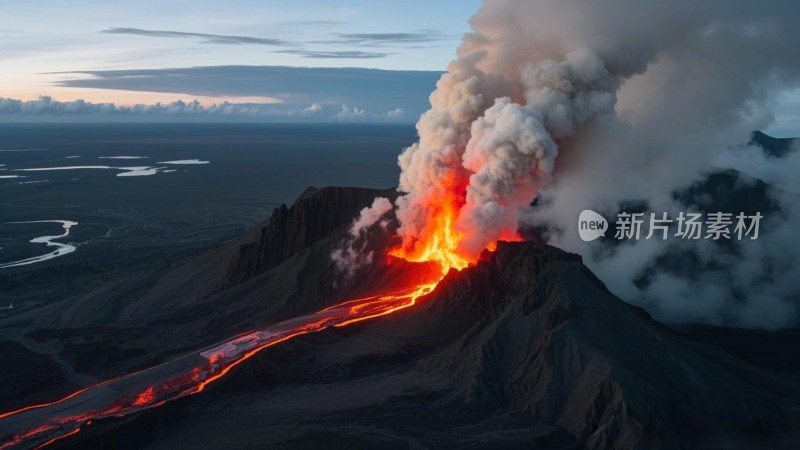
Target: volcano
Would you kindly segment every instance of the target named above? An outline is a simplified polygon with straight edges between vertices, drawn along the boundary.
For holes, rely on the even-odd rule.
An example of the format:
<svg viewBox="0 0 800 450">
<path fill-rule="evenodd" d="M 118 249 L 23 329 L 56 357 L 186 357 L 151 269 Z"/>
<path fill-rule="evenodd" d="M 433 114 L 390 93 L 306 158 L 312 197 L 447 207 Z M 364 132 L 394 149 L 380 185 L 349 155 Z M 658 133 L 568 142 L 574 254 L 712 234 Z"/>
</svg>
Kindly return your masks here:
<svg viewBox="0 0 800 450">
<path fill-rule="evenodd" d="M 645 311 L 621 301 L 574 255 L 533 240 L 498 243 L 495 251 L 485 251 L 477 263 L 461 271 L 450 270 L 431 293 L 421 293 L 402 308 L 342 327 L 334 323 L 255 353 L 200 389 L 162 403 L 157 389 L 129 404 L 148 406 L 81 419 L 80 431 L 47 443 L 64 448 L 416 448 L 797 448 L 800 383 L 795 375 L 755 365 L 654 321 Z M 168 272 L 139 299 L 98 317 L 90 314 L 99 298 L 96 292 L 83 301 L 19 315 L 5 327 L 26 325 L 28 341 L 51 348 L 66 365 L 82 374 L 59 373 L 53 392 L 67 393 L 97 381 L 145 369 L 106 390 L 118 395 L 133 384 L 146 385 L 209 349 L 256 329 L 285 326 L 297 317 L 330 308 L 352 298 L 366 298 L 424 281 L 431 268 L 391 257 L 378 258 L 351 278 L 342 278 L 329 256 L 346 236 L 352 219 L 378 196 L 393 198 L 396 192 L 353 188 L 308 188 L 290 209 L 284 205 L 248 234 L 221 245 Z M 23 415 L 1 413 L 32 402 L 16 393 L 0 413 L 0 445 L 8 444 Z M 390 234 L 375 229 L 367 236 L 369 248 L 382 255 L 394 244 Z"/>
</svg>

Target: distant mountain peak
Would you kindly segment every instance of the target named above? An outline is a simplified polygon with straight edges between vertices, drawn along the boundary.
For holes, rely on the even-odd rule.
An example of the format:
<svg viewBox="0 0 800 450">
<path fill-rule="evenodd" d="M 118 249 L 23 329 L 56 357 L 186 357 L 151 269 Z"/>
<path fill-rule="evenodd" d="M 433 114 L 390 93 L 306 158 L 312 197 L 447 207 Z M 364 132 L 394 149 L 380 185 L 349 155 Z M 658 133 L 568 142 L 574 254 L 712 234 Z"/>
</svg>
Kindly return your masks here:
<svg viewBox="0 0 800 450">
<path fill-rule="evenodd" d="M 756 145 L 762 148 L 765 154 L 765 155 L 780 158 L 784 157 L 792 150 L 798 138 L 776 138 L 768 135 L 760 131 L 756 131 L 752 133 L 750 145 Z"/>
</svg>

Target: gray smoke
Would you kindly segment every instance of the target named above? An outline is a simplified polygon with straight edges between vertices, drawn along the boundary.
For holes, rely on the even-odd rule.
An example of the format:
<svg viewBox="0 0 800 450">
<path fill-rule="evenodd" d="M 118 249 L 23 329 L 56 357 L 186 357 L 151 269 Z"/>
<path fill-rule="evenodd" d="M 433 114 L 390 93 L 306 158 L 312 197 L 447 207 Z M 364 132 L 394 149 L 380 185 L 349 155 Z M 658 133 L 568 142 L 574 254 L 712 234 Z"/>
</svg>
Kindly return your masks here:
<svg viewBox="0 0 800 450">
<path fill-rule="evenodd" d="M 457 56 L 430 96 L 431 108 L 418 121 L 419 141 L 400 155 L 401 176 L 396 211 L 404 247 L 412 249 L 430 234 L 443 201 L 459 186 L 463 200 L 454 226 L 456 234 L 464 236 L 457 251 L 472 258 L 490 243 L 516 233 L 520 221 L 543 228 L 549 242 L 584 255 L 588 264 L 624 299 L 642 305 L 661 319 L 775 327 L 793 324 L 798 290 L 790 264 L 799 260 L 800 250 L 786 230 L 797 224 L 793 197 L 771 193 L 783 208 L 769 219 L 761 238 L 730 254 L 707 242 L 672 243 L 650 240 L 615 246 L 578 241 L 577 216 L 583 208 L 612 213 L 635 201 L 647 205 L 649 211 L 674 213 L 688 207 L 673 195 L 714 171 L 714 160 L 732 149 L 745 147 L 752 131 L 769 125 L 775 97 L 800 80 L 800 58 L 793 58 L 800 40 L 800 27 L 796 26 L 800 3 L 791 1 L 753 2 L 622 0 L 601 1 L 486 0 L 471 22 L 474 31 L 466 35 Z M 680 251 L 694 252 L 707 272 L 691 274 L 649 273 L 676 244 Z M 526 206 L 538 196 L 536 208 Z"/>
<path fill-rule="evenodd" d="M 374 256 L 372 251 L 366 249 L 368 244 L 365 238 L 366 232 L 376 223 L 386 230 L 387 222 L 381 219 L 393 208 L 391 203 L 387 198 L 377 197 L 370 207 L 363 208 L 359 216 L 354 220 L 349 229 L 349 235 L 339 248 L 335 249 L 330 257 L 346 278 L 351 278 L 360 267 L 371 264 Z"/>
<path fill-rule="evenodd" d="M 613 213 L 636 201 L 647 205 L 647 211 L 676 213 L 694 207 L 677 200 L 673 194 L 706 177 L 718 165 L 748 167 L 747 172 L 791 190 L 784 174 L 797 173 L 796 156 L 779 163 L 757 160 L 761 150 L 743 153 L 753 130 L 765 128 L 771 121 L 774 100 L 783 90 L 796 85 L 800 75 L 800 60 L 793 57 L 793 50 L 800 41 L 800 33 L 792 18 L 800 11 L 800 5 L 790 2 L 771 2 L 765 5 L 746 2 L 639 2 L 618 1 L 596 4 L 528 2 L 513 14 L 521 21 L 538 18 L 549 17 L 554 21 L 543 25 L 549 32 L 533 31 L 557 44 L 589 45 L 614 73 L 617 67 L 629 69 L 616 92 L 617 102 L 613 119 L 589 124 L 572 138 L 558 141 L 561 147 L 553 183 L 541 192 L 537 207 L 523 214 L 530 223 L 546 227 L 549 242 L 584 255 L 587 263 L 622 298 L 645 307 L 662 321 L 699 322 L 770 328 L 796 325 L 799 287 L 793 267 L 800 261 L 800 247 L 791 232 L 800 222 L 797 197 L 778 190 L 768 192 L 781 210 L 767 214 L 759 240 L 742 242 L 733 253 L 707 241 L 641 241 L 610 247 L 600 242 L 584 243 L 577 238 L 577 216 L 583 208 Z M 702 271 L 678 273 L 663 270 L 658 263 L 669 254 L 691 254 Z M 502 16 L 497 10 L 500 4 L 510 7 L 519 2 L 492 2 L 485 20 L 498 26 Z M 555 124 L 547 128 L 557 134 Z"/>
</svg>

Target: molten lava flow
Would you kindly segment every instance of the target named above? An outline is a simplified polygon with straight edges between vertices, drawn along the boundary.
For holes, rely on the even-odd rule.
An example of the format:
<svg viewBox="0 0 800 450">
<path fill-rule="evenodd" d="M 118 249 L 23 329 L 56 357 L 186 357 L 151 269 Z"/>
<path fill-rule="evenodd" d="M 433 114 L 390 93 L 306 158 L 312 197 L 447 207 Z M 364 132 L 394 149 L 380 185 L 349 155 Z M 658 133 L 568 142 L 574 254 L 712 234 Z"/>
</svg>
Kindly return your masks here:
<svg viewBox="0 0 800 450">
<path fill-rule="evenodd" d="M 427 212 L 424 226 L 416 230 L 414 235 L 406 237 L 401 245 L 390 250 L 389 255 L 411 262 L 420 263 L 434 263 L 440 267 L 437 282 L 452 269 L 461 270 L 477 262 L 479 254 L 471 253 L 465 250 L 463 246 L 466 231 L 456 225 L 461 209 L 465 206 L 466 186 L 455 182 L 444 194 L 438 194 L 433 198 L 426 199 L 422 201 Z M 515 231 L 499 233 L 498 240 L 509 241 L 522 241 L 520 235 Z M 488 243 L 484 249 L 493 252 L 497 245 L 497 240 Z"/>
<path fill-rule="evenodd" d="M 243 362 L 262 350 L 303 334 L 321 331 L 330 327 L 341 327 L 392 313 L 413 306 L 419 298 L 431 292 L 442 278 L 437 274 L 424 282 L 398 291 L 347 301 L 335 306 L 242 335 L 194 354 L 190 354 L 167 363 L 114 379 L 80 390 L 58 401 L 24 408 L 0 414 L 0 450 L 15 448 L 40 448 L 75 434 L 98 419 L 119 417 L 158 406 L 175 399 L 201 392 Z"/>
<path fill-rule="evenodd" d="M 453 228 L 454 216 L 455 211 L 445 207 L 441 213 L 435 216 L 436 223 L 429 226 L 427 235 L 409 247 L 401 246 L 391 250 L 389 255 L 413 262 L 435 262 L 440 266 L 443 274 L 453 268 L 460 270 L 468 266 L 472 262 L 457 253 L 457 249 L 460 238 L 460 233 Z"/>
<path fill-rule="evenodd" d="M 332 327 L 341 327 L 392 313 L 413 306 L 419 298 L 431 293 L 451 269 L 461 270 L 474 263 L 476 259 L 459 251 L 462 234 L 454 225 L 464 196 L 453 195 L 432 206 L 430 218 L 423 235 L 417 236 L 414 242 L 390 250 L 389 255 L 412 262 L 429 263 L 430 271 L 422 280 L 400 290 L 346 301 L 315 313 L 299 317 L 239 336 L 195 354 L 190 354 L 164 364 L 83 389 L 55 402 L 31 406 L 0 415 L 0 450 L 16 447 L 32 448 L 44 446 L 73 435 L 91 424 L 93 420 L 123 416 L 154 407 L 185 396 L 198 393 L 262 350 L 301 335 L 319 331 Z M 493 251 L 496 243 L 492 243 L 488 250 Z"/>
<path fill-rule="evenodd" d="M 425 225 L 415 235 L 404 238 L 404 243 L 388 252 L 392 256 L 412 262 L 432 262 L 439 265 L 442 278 L 452 268 L 460 270 L 475 262 L 470 257 L 459 252 L 459 245 L 463 237 L 462 232 L 456 229 L 455 225 L 460 209 L 464 204 L 466 185 L 462 182 L 457 182 L 454 177 L 444 177 L 441 181 L 443 185 L 448 186 L 446 190 L 435 198 L 426 198 L 424 202 L 427 213 L 427 219 Z"/>
<path fill-rule="evenodd" d="M 457 252 L 460 235 L 452 226 L 456 209 L 442 208 L 429 235 L 409 249 L 401 247 L 392 250 L 390 255 L 414 262 L 433 262 L 432 269 L 423 281 L 397 291 L 347 301 L 311 314 L 292 319 L 242 335 L 197 353 L 188 355 L 158 366 L 104 382 L 78 391 L 58 401 L 26 407 L 18 410 L 0 414 L 0 450 L 21 447 L 27 448 L 42 447 L 75 434 L 95 420 L 123 416 L 161 405 L 169 401 L 200 392 L 236 367 L 262 350 L 301 335 L 319 331 L 332 327 L 342 327 L 358 322 L 386 315 L 413 306 L 419 298 L 431 293 L 451 268 L 461 270 L 473 262 Z"/>
</svg>

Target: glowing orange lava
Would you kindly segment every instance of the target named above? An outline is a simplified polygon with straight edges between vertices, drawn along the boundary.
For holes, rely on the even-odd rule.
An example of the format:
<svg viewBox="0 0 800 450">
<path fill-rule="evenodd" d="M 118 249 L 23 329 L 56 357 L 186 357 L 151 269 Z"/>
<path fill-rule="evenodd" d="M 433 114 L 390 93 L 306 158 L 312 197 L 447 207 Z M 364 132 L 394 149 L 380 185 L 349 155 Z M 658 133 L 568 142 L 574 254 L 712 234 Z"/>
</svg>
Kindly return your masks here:
<svg viewBox="0 0 800 450">
<path fill-rule="evenodd" d="M 159 406 L 169 401 L 204 391 L 208 386 L 226 375 L 234 368 L 264 349 L 301 335 L 320 331 L 332 327 L 340 327 L 386 315 L 414 305 L 418 299 L 434 289 L 441 277 L 434 277 L 434 280 L 397 291 L 344 302 L 329 308 L 241 335 L 195 354 L 190 354 L 167 363 L 85 388 L 54 402 L 31 406 L 0 414 L 0 450 L 15 448 L 40 448 L 78 433 L 93 420 L 114 417 L 119 417 Z"/>
<path fill-rule="evenodd" d="M 430 199 L 426 201 L 428 208 L 427 221 L 419 236 L 414 236 L 413 242 L 405 242 L 401 245 L 389 251 L 389 255 L 412 262 L 433 262 L 439 265 L 442 277 L 452 268 L 460 270 L 475 262 L 467 256 L 459 253 L 458 248 L 463 236 L 461 232 L 454 227 L 460 207 L 464 205 L 463 196 L 459 196 L 453 193 L 447 193 L 444 198 Z"/>
</svg>

